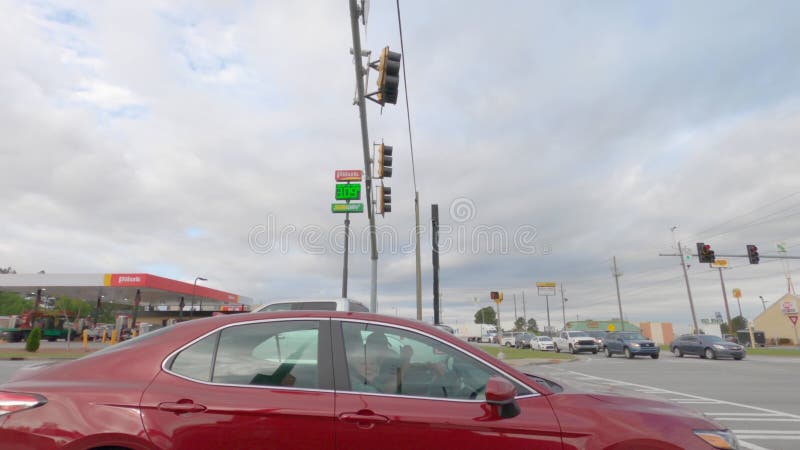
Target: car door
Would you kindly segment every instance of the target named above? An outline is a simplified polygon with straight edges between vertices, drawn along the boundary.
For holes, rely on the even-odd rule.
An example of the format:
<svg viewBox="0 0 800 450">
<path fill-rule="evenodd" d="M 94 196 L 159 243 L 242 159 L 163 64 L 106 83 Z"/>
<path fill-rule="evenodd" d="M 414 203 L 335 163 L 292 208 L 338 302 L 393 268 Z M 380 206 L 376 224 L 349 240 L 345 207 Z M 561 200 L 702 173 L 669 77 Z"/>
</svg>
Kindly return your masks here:
<svg viewBox="0 0 800 450">
<path fill-rule="evenodd" d="M 143 423 L 152 443 L 161 448 L 183 449 L 208 448 L 263 448 L 266 442 L 272 448 L 334 449 L 334 398 L 330 349 L 330 320 L 271 320 L 230 325 L 198 339 L 173 354 L 165 362 L 162 370 L 144 393 L 141 402 Z"/>
<path fill-rule="evenodd" d="M 682 341 L 682 351 L 687 354 L 699 355 L 698 349 L 700 347 L 698 338 L 691 336 L 687 336 Z"/>
<path fill-rule="evenodd" d="M 353 320 L 342 320 L 339 335 L 335 320 L 333 325 L 336 389 L 336 442 L 339 449 L 381 449 L 385 450 L 421 448 L 435 448 L 439 450 L 457 450 L 493 448 L 501 445 L 504 450 L 523 449 L 561 449 L 560 428 L 547 398 L 493 367 L 441 341 L 410 329 Z M 485 402 L 484 393 L 489 376 L 498 375 L 515 384 L 518 394 L 516 401 L 522 410 L 516 417 L 498 418 L 491 415 L 492 407 Z M 388 345 L 377 351 L 372 349 L 371 338 L 381 335 L 387 337 Z"/>
</svg>

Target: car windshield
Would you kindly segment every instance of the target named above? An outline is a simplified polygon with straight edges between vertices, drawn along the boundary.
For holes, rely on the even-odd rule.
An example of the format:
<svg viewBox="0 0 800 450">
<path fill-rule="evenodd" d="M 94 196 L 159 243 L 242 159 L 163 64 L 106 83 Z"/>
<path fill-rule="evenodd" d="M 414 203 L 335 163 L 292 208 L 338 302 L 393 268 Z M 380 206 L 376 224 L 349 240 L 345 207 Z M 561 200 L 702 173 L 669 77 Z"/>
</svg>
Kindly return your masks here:
<svg viewBox="0 0 800 450">
<path fill-rule="evenodd" d="M 539 336 L 538 339 L 540 341 L 552 341 L 552 339 L 548 336 Z"/>
<path fill-rule="evenodd" d="M 639 333 L 624 333 L 626 334 L 621 334 L 620 337 L 624 340 L 646 340 L 648 339 L 641 334 Z"/>
<path fill-rule="evenodd" d="M 726 342 L 721 337 L 712 335 L 707 335 L 702 338 L 708 342 Z"/>
<path fill-rule="evenodd" d="M 569 336 L 572 337 L 589 337 L 589 336 L 586 332 L 580 331 L 571 331 L 573 332 L 569 332 Z"/>
</svg>

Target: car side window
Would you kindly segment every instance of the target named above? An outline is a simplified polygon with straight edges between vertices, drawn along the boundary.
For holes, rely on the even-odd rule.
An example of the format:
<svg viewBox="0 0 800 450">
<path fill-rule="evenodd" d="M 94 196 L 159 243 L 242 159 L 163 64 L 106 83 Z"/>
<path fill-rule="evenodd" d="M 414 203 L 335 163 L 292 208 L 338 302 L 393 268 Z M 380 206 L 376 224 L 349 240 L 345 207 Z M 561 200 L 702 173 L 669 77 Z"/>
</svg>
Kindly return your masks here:
<svg viewBox="0 0 800 450">
<path fill-rule="evenodd" d="M 319 325 L 317 321 L 281 321 L 239 325 L 226 328 L 221 331 L 211 382 L 240 385 L 280 386 L 304 388 L 315 388 L 319 387 L 318 356 L 318 333 Z"/>
<path fill-rule="evenodd" d="M 485 388 L 489 377 L 499 374 L 491 368 L 447 345 L 429 337 L 397 328 L 361 323 L 343 322 L 342 326 L 351 390 L 359 392 L 369 392 L 398 395 L 471 400 L 485 400 Z M 510 380 L 516 387 L 518 393 L 531 393 L 528 388 Z"/>
<path fill-rule="evenodd" d="M 201 381 L 210 381 L 213 356 L 219 332 L 207 336 L 181 351 L 173 360 L 170 366 L 171 371 L 189 378 Z"/>
</svg>

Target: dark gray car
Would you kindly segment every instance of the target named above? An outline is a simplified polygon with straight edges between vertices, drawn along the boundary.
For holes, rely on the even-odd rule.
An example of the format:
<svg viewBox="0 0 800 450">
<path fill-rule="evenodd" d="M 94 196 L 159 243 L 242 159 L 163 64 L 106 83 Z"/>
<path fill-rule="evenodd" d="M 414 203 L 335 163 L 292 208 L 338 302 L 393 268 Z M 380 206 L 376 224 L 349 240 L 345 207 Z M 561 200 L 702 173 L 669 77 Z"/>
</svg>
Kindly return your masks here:
<svg viewBox="0 0 800 450">
<path fill-rule="evenodd" d="M 638 332 L 612 332 L 607 335 L 604 341 L 605 345 L 605 353 L 608 358 L 616 354 L 624 354 L 627 358 L 632 359 L 638 355 L 649 356 L 654 359 L 659 358 L 660 352 L 660 348 L 652 341 L 648 339 Z"/>
<path fill-rule="evenodd" d="M 531 334 L 527 333 L 520 333 L 515 336 L 515 348 L 531 348 Z"/>
<path fill-rule="evenodd" d="M 686 355 L 696 355 L 702 358 L 715 359 L 719 357 L 730 357 L 736 360 L 741 360 L 747 355 L 744 347 L 738 344 L 726 341 L 719 336 L 707 335 L 696 335 L 683 335 L 677 338 L 671 343 L 670 348 L 677 358 Z"/>
</svg>

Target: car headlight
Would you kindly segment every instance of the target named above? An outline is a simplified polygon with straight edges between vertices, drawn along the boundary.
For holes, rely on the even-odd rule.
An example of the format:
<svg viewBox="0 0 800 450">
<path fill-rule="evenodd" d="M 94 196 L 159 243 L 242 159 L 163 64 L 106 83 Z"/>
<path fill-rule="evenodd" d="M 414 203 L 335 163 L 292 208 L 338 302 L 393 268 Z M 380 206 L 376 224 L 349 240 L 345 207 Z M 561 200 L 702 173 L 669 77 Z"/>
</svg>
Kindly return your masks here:
<svg viewBox="0 0 800 450">
<path fill-rule="evenodd" d="M 727 348 L 724 346 L 719 344 L 715 344 L 712 346 L 716 349 L 720 350 L 724 350 Z"/>
<path fill-rule="evenodd" d="M 728 430 L 694 430 L 694 434 L 713 447 L 717 449 L 739 450 L 738 440 L 732 431 Z"/>
<path fill-rule="evenodd" d="M 640 344 L 636 343 L 631 343 L 631 345 L 630 343 L 631 347 L 637 348 L 640 347 Z"/>
</svg>

